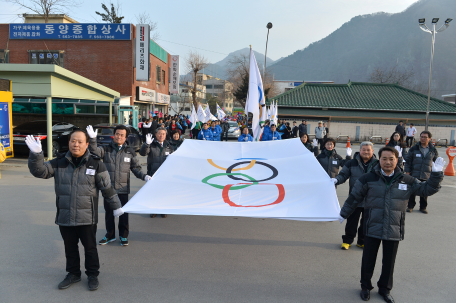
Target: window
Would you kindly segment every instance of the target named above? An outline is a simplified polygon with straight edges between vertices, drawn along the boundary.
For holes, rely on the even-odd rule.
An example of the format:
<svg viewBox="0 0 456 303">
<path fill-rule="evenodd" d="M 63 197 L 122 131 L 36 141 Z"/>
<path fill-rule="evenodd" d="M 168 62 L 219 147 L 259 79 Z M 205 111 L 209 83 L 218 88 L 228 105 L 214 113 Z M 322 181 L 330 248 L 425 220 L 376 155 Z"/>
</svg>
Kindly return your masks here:
<svg viewBox="0 0 456 303">
<path fill-rule="evenodd" d="M 31 50 L 33 51 L 29 51 L 29 63 L 32 64 L 55 64 L 64 67 L 64 55 L 63 51 L 57 51 Z"/>
<path fill-rule="evenodd" d="M 206 85 L 206 89 L 211 89 L 214 87 L 211 85 Z"/>
<path fill-rule="evenodd" d="M 76 113 L 79 114 L 83 114 L 81 113 L 88 114 L 94 114 L 95 112 L 95 106 L 91 105 L 76 105 Z"/>
<path fill-rule="evenodd" d="M 12 107 L 12 112 L 15 113 L 28 113 L 45 114 L 46 112 L 46 104 L 44 103 L 28 103 L 30 102 L 24 103 L 19 103 L 13 102 Z"/>
<path fill-rule="evenodd" d="M 109 114 L 109 106 L 97 106 L 96 109 L 96 114 Z"/>
<path fill-rule="evenodd" d="M 157 83 L 161 83 L 161 67 L 157 65 L 156 68 L 156 81 Z"/>
<path fill-rule="evenodd" d="M 223 85 L 214 85 L 214 89 L 223 89 Z"/>
<path fill-rule="evenodd" d="M 0 49 L 0 63 L 9 63 L 9 50 L 6 50 Z"/>
<path fill-rule="evenodd" d="M 166 71 L 162 70 L 162 81 L 161 81 L 164 86 L 165 83 L 165 72 Z"/>
</svg>

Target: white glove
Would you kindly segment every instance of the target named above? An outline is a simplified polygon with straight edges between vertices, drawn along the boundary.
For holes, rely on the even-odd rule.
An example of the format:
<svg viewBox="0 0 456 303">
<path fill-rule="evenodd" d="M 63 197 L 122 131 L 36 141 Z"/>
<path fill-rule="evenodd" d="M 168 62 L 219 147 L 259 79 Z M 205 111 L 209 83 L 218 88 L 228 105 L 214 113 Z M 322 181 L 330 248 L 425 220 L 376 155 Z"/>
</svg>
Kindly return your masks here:
<svg viewBox="0 0 456 303">
<path fill-rule="evenodd" d="M 152 134 L 147 134 L 146 137 L 146 144 L 149 145 L 154 141 L 154 137 L 153 139 Z"/>
<path fill-rule="evenodd" d="M 152 177 L 148 175 L 146 175 L 144 179 L 146 182 L 152 179 Z"/>
<path fill-rule="evenodd" d="M 336 178 L 331 178 L 331 180 L 334 184 L 335 186 L 338 182 L 338 180 Z"/>
<path fill-rule="evenodd" d="M 441 172 L 443 169 L 446 163 L 442 157 L 438 157 L 435 162 L 433 162 L 432 168 L 432 172 Z"/>
<path fill-rule="evenodd" d="M 94 131 L 93 127 L 90 125 L 88 125 L 86 129 L 87 132 L 90 138 L 96 138 L 97 136 L 97 131 Z"/>
<path fill-rule="evenodd" d="M 317 139 L 313 139 L 312 144 L 315 148 L 316 147 L 318 146 L 318 143 Z"/>
<path fill-rule="evenodd" d="M 42 146 L 39 138 L 36 138 L 36 141 L 35 139 L 32 135 L 28 135 L 25 140 L 25 142 L 32 153 L 41 153 L 42 151 Z"/>
<path fill-rule="evenodd" d="M 347 156 L 351 156 L 352 154 L 352 150 L 349 146 L 346 150 L 346 154 Z"/>
<path fill-rule="evenodd" d="M 114 215 L 114 217 L 117 217 L 115 218 L 119 217 L 124 214 L 124 212 L 122 208 L 118 208 L 120 209 L 117 209 L 113 211 Z"/>
<path fill-rule="evenodd" d="M 339 222 L 342 224 L 344 222 L 345 218 L 343 218 L 343 217 L 339 215 Z"/>
<path fill-rule="evenodd" d="M 399 146 L 395 146 L 395 148 L 398 152 L 399 153 L 399 157 L 402 157 L 402 148 Z"/>
</svg>

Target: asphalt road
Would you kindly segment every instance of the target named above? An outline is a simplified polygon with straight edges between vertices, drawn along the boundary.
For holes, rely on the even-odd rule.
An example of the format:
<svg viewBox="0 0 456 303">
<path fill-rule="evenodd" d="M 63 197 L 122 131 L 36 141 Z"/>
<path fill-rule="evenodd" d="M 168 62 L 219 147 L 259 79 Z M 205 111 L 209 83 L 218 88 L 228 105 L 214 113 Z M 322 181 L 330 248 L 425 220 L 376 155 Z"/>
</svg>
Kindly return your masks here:
<svg viewBox="0 0 456 303">
<path fill-rule="evenodd" d="M 9 159 L 1 165 L 0 194 L 0 302 L 262 302 L 361 302 L 359 295 L 360 264 L 363 250 L 354 246 L 343 252 L 340 247 L 344 226 L 336 222 L 301 222 L 285 220 L 194 216 L 173 216 L 152 219 L 145 215 L 130 215 L 130 247 L 121 247 L 118 241 L 98 248 L 101 263 L 100 288 L 94 292 L 88 291 L 86 278 L 66 290 L 58 290 L 57 285 L 66 275 L 63 243 L 58 228 L 54 223 L 55 211 L 55 197 L 52 180 L 35 179 L 28 171 L 25 159 Z M 455 302 L 456 260 L 455 177 L 445 177 L 440 192 L 429 198 L 428 216 L 417 211 L 407 214 L 405 240 L 400 243 L 395 270 L 393 295 L 397 302 Z M 101 239 L 104 235 L 104 210 L 101 202 L 97 237 Z M 348 195 L 348 184 L 336 188 L 341 205 Z M 136 192 L 144 183 L 132 176 L 132 193 Z M 373 282 L 379 278 L 381 265 L 380 251 Z M 374 289 L 370 302 L 384 302 Z M 439 152 L 444 155 L 444 149 L 440 147 Z"/>
</svg>

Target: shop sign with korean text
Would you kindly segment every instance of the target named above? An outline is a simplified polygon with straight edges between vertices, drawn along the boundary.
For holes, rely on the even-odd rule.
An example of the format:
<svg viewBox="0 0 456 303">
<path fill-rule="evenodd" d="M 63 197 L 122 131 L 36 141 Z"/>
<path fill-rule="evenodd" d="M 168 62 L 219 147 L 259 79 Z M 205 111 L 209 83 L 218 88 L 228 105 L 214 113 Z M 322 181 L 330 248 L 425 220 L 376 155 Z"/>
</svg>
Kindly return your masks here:
<svg viewBox="0 0 456 303">
<path fill-rule="evenodd" d="M 136 95 L 136 100 L 141 101 L 155 102 L 156 98 L 156 92 L 153 90 L 147 88 L 141 87 L 137 86 L 139 87 L 136 87 L 136 91 L 137 97 Z"/>
<path fill-rule="evenodd" d="M 9 24 L 9 35 L 10 39 L 36 39 L 79 40 L 131 40 L 131 24 L 90 23 L 25 23 L 15 24 Z"/>
<path fill-rule="evenodd" d="M 155 102 L 162 104 L 168 104 L 169 106 L 170 102 L 170 96 L 168 95 L 163 94 L 159 93 L 155 94 L 157 95 L 157 101 Z"/>
<path fill-rule="evenodd" d="M 150 71 L 149 72 L 150 66 L 149 60 L 150 58 L 149 52 L 150 54 L 150 42 L 149 37 L 150 33 L 149 29 L 149 25 L 145 24 L 136 25 L 136 46 L 135 50 L 136 64 L 136 81 L 149 81 Z"/>
<path fill-rule="evenodd" d="M 173 94 L 179 94 L 179 55 L 172 55 L 171 58 L 171 74 L 170 93 Z"/>
</svg>

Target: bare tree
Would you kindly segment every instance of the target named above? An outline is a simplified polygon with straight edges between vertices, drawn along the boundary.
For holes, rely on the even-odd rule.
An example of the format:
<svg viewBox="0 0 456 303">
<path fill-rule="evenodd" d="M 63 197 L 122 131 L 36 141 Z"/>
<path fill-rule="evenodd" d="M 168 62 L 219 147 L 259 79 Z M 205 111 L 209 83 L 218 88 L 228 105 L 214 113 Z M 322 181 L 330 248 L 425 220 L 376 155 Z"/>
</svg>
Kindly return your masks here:
<svg viewBox="0 0 456 303">
<path fill-rule="evenodd" d="M 387 68 L 376 67 L 370 76 L 369 81 L 375 83 L 388 83 L 397 84 L 404 87 L 410 87 L 414 84 L 413 78 L 415 74 L 414 73 L 413 69 L 399 69 L 398 65 L 394 65 L 394 66 Z"/>
<path fill-rule="evenodd" d="M 136 15 L 135 15 L 137 23 L 140 24 L 148 24 L 150 28 L 150 36 L 152 40 L 157 41 L 160 37 L 160 35 L 158 31 L 158 27 L 156 22 L 153 22 L 151 18 L 149 13 L 145 12 L 143 12 Z"/>
<path fill-rule="evenodd" d="M 207 59 L 202 55 L 197 52 L 190 51 L 186 59 L 185 58 L 185 63 L 188 73 L 191 73 L 192 77 L 192 81 L 193 87 L 191 91 L 193 101 L 196 110 L 198 108 L 197 91 L 198 80 L 197 77 L 198 72 L 207 67 L 208 65 Z"/>
<path fill-rule="evenodd" d="M 121 11 L 121 6 L 119 2 L 115 5 L 112 2 L 107 5 L 110 6 L 109 10 L 106 4 L 102 3 L 102 7 L 105 12 L 106 13 L 94 12 L 98 15 L 102 17 L 102 20 L 108 23 L 121 23 L 124 18 L 124 16 L 119 16 L 122 14 Z"/>
<path fill-rule="evenodd" d="M 48 23 L 50 13 L 51 14 L 55 14 L 59 13 L 61 14 L 65 14 L 76 7 L 80 6 L 80 3 L 75 0 L 2 0 L 5 2 L 14 4 L 30 10 L 34 13 L 44 17 L 45 23 Z"/>
</svg>

